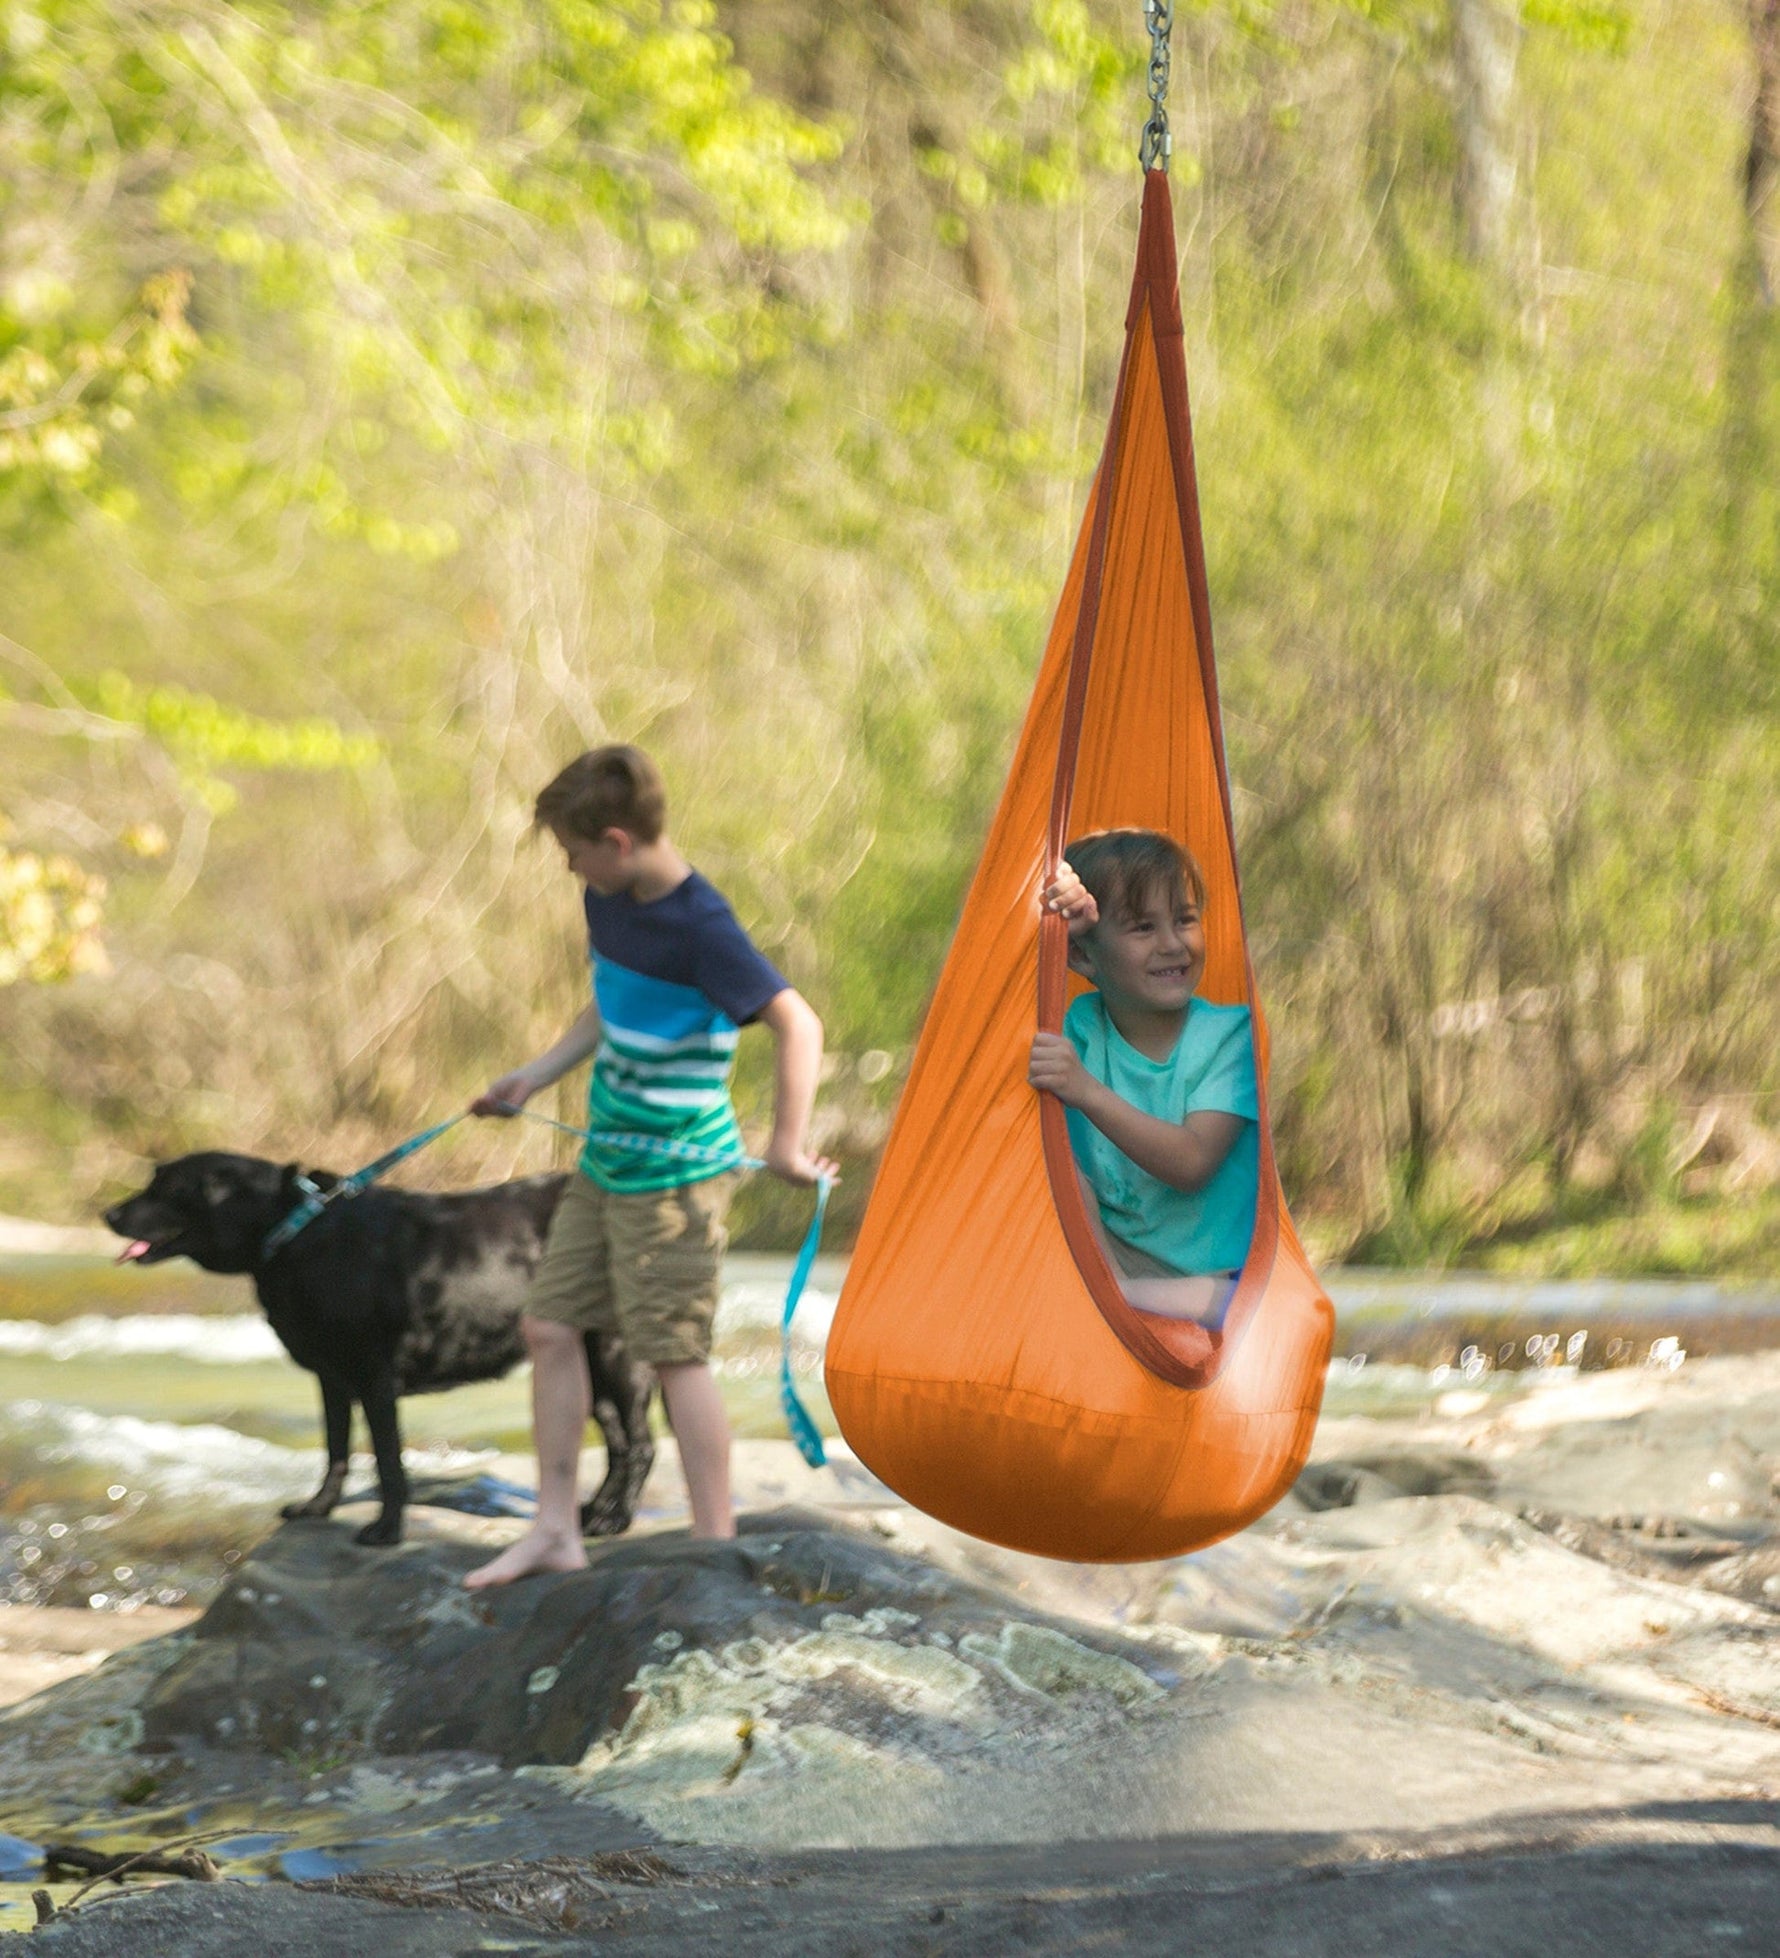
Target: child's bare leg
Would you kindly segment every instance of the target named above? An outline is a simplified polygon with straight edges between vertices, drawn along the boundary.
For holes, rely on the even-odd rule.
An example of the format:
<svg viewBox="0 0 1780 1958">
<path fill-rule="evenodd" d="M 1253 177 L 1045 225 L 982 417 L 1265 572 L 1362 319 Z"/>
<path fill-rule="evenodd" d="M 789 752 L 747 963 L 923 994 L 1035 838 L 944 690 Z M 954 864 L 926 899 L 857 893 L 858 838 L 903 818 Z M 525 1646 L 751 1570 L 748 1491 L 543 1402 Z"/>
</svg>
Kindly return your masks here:
<svg viewBox="0 0 1780 1958">
<path fill-rule="evenodd" d="M 492 1561 L 468 1573 L 462 1583 L 470 1590 L 497 1587 L 531 1574 L 577 1570 L 587 1565 L 580 1533 L 577 1492 L 580 1452 L 591 1401 L 583 1335 L 573 1327 L 527 1316 L 520 1322 L 532 1363 L 533 1430 L 540 1471 L 537 1513 L 529 1530 Z"/>
<path fill-rule="evenodd" d="M 1213 1323 L 1219 1319 L 1230 1281 L 1212 1275 L 1142 1275 L 1125 1272 L 1101 1219 L 1097 1194 L 1078 1166 L 1077 1176 L 1087 1213 L 1098 1244 L 1130 1306 L 1157 1316 Z"/>
<path fill-rule="evenodd" d="M 1166 1278 L 1120 1274 L 1120 1286 L 1127 1300 L 1133 1307 L 1157 1316 L 1206 1322 L 1216 1317 L 1228 1285 L 1227 1279 L 1204 1275 L 1184 1275 Z"/>
<path fill-rule="evenodd" d="M 691 1507 L 691 1532 L 695 1537 L 725 1539 L 736 1535 L 731 1497 L 729 1466 L 731 1435 L 719 1388 L 707 1364 L 699 1362 L 660 1366 L 658 1371 L 668 1418 L 678 1445 Z"/>
</svg>

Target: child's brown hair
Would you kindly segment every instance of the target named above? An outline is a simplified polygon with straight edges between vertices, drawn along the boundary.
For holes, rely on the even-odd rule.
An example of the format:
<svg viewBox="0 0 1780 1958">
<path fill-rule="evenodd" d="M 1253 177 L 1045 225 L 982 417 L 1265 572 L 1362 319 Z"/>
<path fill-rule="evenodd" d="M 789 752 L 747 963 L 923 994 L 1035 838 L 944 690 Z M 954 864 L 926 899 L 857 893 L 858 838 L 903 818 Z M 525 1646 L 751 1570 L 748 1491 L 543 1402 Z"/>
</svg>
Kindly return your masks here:
<svg viewBox="0 0 1780 1958">
<path fill-rule="evenodd" d="M 612 828 L 624 831 L 639 843 L 653 842 L 661 835 L 666 815 L 666 788 L 660 772 L 650 756 L 632 745 L 612 744 L 584 753 L 565 767 L 537 796 L 533 810 L 536 824 L 596 841 Z"/>
<path fill-rule="evenodd" d="M 1151 830 L 1128 828 L 1091 833 L 1066 844 L 1065 858 L 1095 900 L 1102 918 L 1136 918 L 1157 897 L 1177 902 L 1188 895 L 1201 911 L 1206 904 L 1206 881 L 1201 867 L 1192 853 L 1167 835 Z"/>
</svg>

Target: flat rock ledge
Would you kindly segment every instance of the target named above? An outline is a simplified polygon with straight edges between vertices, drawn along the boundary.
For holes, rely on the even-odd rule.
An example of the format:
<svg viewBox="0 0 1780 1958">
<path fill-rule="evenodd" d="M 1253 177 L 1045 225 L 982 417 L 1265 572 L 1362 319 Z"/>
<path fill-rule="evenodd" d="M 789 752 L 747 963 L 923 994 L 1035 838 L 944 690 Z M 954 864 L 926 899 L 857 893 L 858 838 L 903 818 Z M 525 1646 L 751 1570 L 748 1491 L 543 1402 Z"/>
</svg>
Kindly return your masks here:
<svg viewBox="0 0 1780 1958">
<path fill-rule="evenodd" d="M 811 1512 L 789 1509 L 748 1516 L 730 1544 L 652 1534 L 598 1546 L 585 1572 L 529 1579 L 494 1593 L 466 1593 L 460 1581 L 489 1551 L 438 1526 L 394 1550 L 369 1554 L 336 1527 L 288 1523 L 247 1558 L 190 1632 L 188 1648 L 157 1680 L 140 1705 L 146 1741 L 299 1756 L 476 1752 L 509 1768 L 577 1765 L 598 1740 L 636 1726 L 639 1703 L 651 1690 L 681 1713 L 691 1698 L 720 1699 L 720 1673 L 768 1666 L 794 1651 L 810 1695 L 841 1670 L 879 1677 L 906 1714 L 923 1697 L 935 1713 L 963 1685 L 1112 1711 L 1159 1695 L 1181 1679 L 1167 1651 L 1017 1609 L 1008 1598 Z"/>
</svg>

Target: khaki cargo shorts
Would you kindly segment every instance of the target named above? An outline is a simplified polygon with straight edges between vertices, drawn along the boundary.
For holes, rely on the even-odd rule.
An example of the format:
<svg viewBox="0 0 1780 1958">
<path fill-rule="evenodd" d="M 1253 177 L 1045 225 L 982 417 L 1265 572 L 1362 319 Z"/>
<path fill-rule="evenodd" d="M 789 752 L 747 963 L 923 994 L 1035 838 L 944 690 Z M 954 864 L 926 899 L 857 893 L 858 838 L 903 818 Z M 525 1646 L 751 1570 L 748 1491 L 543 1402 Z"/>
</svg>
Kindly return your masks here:
<svg viewBox="0 0 1780 1958">
<path fill-rule="evenodd" d="M 723 1220 L 739 1177 L 735 1172 L 655 1191 L 615 1194 L 578 1171 L 571 1174 L 557 1209 L 524 1308 L 527 1315 L 582 1330 L 619 1332 L 634 1359 L 656 1366 L 703 1362 L 708 1358 L 727 1235 Z"/>
</svg>

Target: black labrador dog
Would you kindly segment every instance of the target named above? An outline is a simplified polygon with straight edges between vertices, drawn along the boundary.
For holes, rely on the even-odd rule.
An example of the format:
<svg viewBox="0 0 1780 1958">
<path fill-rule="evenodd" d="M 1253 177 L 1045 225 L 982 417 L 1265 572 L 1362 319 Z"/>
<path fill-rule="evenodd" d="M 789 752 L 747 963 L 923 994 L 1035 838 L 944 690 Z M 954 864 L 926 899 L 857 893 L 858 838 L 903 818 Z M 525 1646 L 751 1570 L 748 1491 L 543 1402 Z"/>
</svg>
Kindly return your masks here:
<svg viewBox="0 0 1780 1958">
<path fill-rule="evenodd" d="M 285 1518 L 328 1516 L 340 1499 L 348 1469 L 352 1404 L 363 1408 L 377 1463 L 382 1512 L 356 1534 L 361 1545 L 398 1543 L 408 1496 L 397 1408 L 398 1397 L 501 1376 L 524 1356 L 519 1311 L 566 1177 L 547 1174 L 462 1193 L 426 1194 L 376 1186 L 331 1204 L 268 1258 L 264 1240 L 303 1200 L 296 1166 L 230 1153 L 202 1152 L 157 1166 L 148 1187 L 105 1211 L 107 1226 L 131 1241 L 121 1260 L 147 1264 L 183 1255 L 211 1272 L 250 1275 L 271 1326 L 292 1358 L 320 1379 L 328 1460 L 321 1486 L 309 1500 L 284 1507 Z M 631 1360 L 617 1334 L 587 1335 L 593 1410 L 609 1453 L 606 1479 L 580 1513 L 587 1535 L 615 1535 L 626 1531 L 655 1456 L 648 1422 L 654 1370 Z M 309 1180 L 324 1192 L 341 1179 L 313 1170 Z"/>
</svg>

